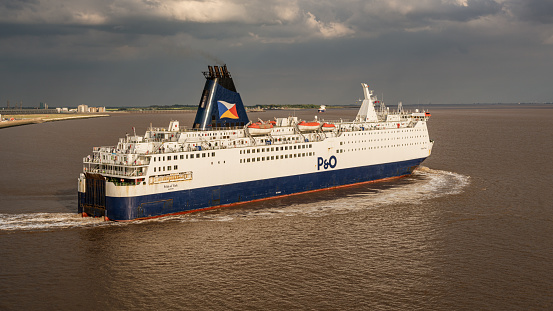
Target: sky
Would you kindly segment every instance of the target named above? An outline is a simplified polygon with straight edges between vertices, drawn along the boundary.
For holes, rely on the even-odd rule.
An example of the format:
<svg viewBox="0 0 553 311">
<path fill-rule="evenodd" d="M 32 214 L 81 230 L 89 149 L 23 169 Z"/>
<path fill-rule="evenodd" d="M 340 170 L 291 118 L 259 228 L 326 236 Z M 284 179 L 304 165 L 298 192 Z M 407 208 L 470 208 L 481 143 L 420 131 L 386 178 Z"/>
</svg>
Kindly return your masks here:
<svg viewBox="0 0 553 311">
<path fill-rule="evenodd" d="M 553 0 L 276 0 L 211 0 L 205 1 L 151 0 L 0 0 L 0 108 L 22 101 L 24 106 L 36 107 L 43 101 L 51 107 L 104 106 L 197 105 L 206 79 L 202 75 L 209 65 L 226 64 L 246 105 L 269 104 L 310 104 L 343 105 L 355 104 L 362 95 L 361 83 L 366 82 L 389 107 L 401 101 L 406 105 L 538 102 L 553 102 Z"/>
</svg>

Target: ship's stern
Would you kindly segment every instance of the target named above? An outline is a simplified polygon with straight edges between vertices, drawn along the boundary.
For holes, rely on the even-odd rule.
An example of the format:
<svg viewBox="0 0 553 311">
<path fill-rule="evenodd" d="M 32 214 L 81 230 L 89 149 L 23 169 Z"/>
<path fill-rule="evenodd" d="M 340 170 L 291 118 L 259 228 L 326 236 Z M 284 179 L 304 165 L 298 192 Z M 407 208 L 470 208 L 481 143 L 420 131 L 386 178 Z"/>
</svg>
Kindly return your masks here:
<svg viewBox="0 0 553 311">
<path fill-rule="evenodd" d="M 99 217 L 106 217 L 106 181 L 104 177 L 100 174 L 82 173 L 78 180 L 78 213 L 84 216 Z"/>
</svg>

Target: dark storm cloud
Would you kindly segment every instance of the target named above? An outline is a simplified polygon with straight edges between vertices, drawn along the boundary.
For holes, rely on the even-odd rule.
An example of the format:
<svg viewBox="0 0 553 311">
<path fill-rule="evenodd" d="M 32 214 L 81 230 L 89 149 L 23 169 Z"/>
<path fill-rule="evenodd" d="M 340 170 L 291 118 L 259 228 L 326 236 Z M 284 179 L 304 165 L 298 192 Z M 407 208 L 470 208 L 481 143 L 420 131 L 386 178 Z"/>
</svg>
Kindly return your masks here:
<svg viewBox="0 0 553 311">
<path fill-rule="evenodd" d="M 6 23 L 0 23 L 0 38 L 5 37 L 35 36 L 50 36 L 84 34 L 90 27 L 84 27 L 80 25 L 70 25 L 48 24 L 28 24 Z"/>
<path fill-rule="evenodd" d="M 547 0 L 526 0 L 524 1 L 513 1 L 509 2 L 509 6 L 512 8 L 512 12 L 520 19 L 526 21 L 537 23 L 548 24 L 553 24 L 553 1 Z"/>
<path fill-rule="evenodd" d="M 0 8 L 2 8 L 8 10 L 20 11 L 26 9 L 32 8 L 32 6 L 37 4 L 40 2 L 37 0 L 3 0 L 0 4 Z"/>
<path fill-rule="evenodd" d="M 550 57 L 553 53 L 553 30 L 547 25 L 552 23 L 553 6 L 550 0 L 425 0 L 415 1 L 393 0 L 351 0 L 339 1 L 280 0 L 262 1 L 248 0 L 168 1 L 146 0 L 64 1 L 60 0 L 24 1 L 5 0 L 0 3 L 0 102 L 10 98 L 22 98 L 30 102 L 49 101 L 51 105 L 100 102 L 113 105 L 133 105 L 195 103 L 202 84 L 201 72 L 207 64 L 228 64 L 247 103 L 319 102 L 345 104 L 361 96 L 358 83 L 367 82 L 388 95 L 390 102 L 416 100 L 449 103 L 487 101 L 524 101 L 529 97 L 544 100 L 553 97 L 552 90 L 541 81 L 551 81 Z"/>
<path fill-rule="evenodd" d="M 446 4 L 438 4 L 442 1 L 436 1 L 436 5 L 429 8 L 424 8 L 405 14 L 408 18 L 416 22 L 428 20 L 442 20 L 464 22 L 480 18 L 484 16 L 493 15 L 501 12 L 503 6 L 492 0 L 468 0 L 466 6 L 460 6 L 452 3 Z"/>
</svg>

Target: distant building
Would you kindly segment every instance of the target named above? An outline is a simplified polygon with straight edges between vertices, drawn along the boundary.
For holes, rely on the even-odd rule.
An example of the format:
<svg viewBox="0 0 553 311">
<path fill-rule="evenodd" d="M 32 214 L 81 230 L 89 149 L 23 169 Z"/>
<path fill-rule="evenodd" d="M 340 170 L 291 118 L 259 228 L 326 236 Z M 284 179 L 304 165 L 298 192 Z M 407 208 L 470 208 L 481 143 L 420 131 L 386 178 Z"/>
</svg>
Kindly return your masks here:
<svg viewBox="0 0 553 311">
<path fill-rule="evenodd" d="M 79 105 L 77 108 L 77 112 L 80 113 L 90 113 L 105 112 L 105 107 L 89 107 L 86 105 Z"/>
<path fill-rule="evenodd" d="M 40 102 L 39 107 L 41 109 L 48 109 L 48 104 L 46 103 Z"/>
<path fill-rule="evenodd" d="M 101 112 L 105 112 L 105 107 L 89 107 L 88 110 L 88 112 L 93 113 Z"/>
<path fill-rule="evenodd" d="M 77 108 L 77 112 L 80 113 L 85 113 L 89 112 L 89 109 L 87 105 L 79 105 Z"/>
</svg>

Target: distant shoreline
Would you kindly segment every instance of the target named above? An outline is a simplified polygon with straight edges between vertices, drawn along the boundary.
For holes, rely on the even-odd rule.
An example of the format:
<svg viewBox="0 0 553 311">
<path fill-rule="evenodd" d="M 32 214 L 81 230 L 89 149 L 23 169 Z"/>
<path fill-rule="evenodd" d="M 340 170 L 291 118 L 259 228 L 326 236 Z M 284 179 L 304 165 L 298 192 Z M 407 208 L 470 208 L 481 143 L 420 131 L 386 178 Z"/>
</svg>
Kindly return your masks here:
<svg viewBox="0 0 553 311">
<path fill-rule="evenodd" d="M 0 129 L 31 124 L 38 124 L 48 122 L 60 121 L 78 119 L 83 119 L 101 117 L 109 117 L 109 114 L 98 114 L 76 115 L 47 115 L 23 115 L 27 118 L 11 121 L 0 121 Z M 3 115 L 3 117 L 9 118 L 14 117 L 22 117 L 22 115 Z"/>
</svg>

